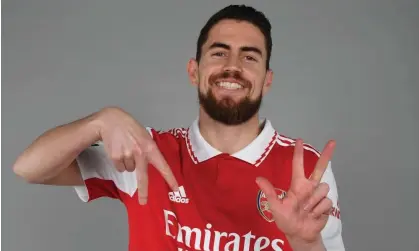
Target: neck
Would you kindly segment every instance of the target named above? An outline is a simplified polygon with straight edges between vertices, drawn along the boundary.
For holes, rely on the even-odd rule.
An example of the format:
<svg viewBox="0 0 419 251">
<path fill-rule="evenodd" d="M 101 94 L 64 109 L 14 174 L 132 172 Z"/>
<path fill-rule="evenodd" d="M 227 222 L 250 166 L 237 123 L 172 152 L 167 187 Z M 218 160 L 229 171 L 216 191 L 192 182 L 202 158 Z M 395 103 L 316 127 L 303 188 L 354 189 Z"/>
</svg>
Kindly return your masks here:
<svg viewBox="0 0 419 251">
<path fill-rule="evenodd" d="M 239 151 L 245 147 L 253 141 L 258 135 L 260 131 L 260 127 L 259 120 L 258 116 L 256 115 L 246 122 L 242 124 L 238 125 L 226 125 L 214 120 L 200 107 L 199 126 L 200 132 L 203 138 L 213 147 L 221 152 L 229 154 L 233 154 Z"/>
</svg>

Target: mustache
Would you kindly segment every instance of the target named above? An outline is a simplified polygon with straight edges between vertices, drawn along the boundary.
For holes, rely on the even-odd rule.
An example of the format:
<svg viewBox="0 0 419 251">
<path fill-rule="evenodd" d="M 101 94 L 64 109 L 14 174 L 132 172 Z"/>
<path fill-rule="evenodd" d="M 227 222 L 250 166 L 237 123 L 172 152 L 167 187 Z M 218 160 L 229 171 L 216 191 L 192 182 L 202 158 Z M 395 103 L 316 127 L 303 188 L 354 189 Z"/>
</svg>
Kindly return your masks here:
<svg viewBox="0 0 419 251">
<path fill-rule="evenodd" d="M 251 85 L 250 81 L 246 80 L 239 71 L 224 71 L 223 72 L 215 74 L 211 76 L 210 75 L 209 82 L 212 84 L 214 84 L 217 80 L 222 79 L 233 79 L 242 84 L 246 89 L 246 87 L 250 87 Z"/>
</svg>

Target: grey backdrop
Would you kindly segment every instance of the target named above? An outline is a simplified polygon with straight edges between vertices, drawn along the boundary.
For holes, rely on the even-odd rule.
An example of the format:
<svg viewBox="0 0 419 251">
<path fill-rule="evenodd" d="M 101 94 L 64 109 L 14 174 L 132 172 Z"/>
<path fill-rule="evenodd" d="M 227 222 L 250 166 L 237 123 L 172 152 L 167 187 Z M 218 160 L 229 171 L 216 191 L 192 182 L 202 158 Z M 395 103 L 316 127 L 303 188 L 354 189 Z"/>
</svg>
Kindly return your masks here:
<svg viewBox="0 0 419 251">
<path fill-rule="evenodd" d="M 179 1 L 41 0 L 3 0 L 2 29 L 3 116 L 2 209 L 3 247 L 5 251 L 127 250 L 127 224 L 124 207 L 116 201 L 103 199 L 90 204 L 82 203 L 71 188 L 28 185 L 14 176 L 10 168 L 18 154 L 36 137 L 48 128 L 77 119 L 108 105 L 118 105 L 129 111 L 144 124 L 164 129 L 176 126 L 188 126 L 197 113 L 196 92 L 189 84 L 186 72 L 186 62 L 195 52 L 195 44 L 199 30 L 212 13 L 225 6 L 225 1 Z M 330 137 L 338 140 L 333 166 L 339 188 L 346 250 L 418 250 L 419 174 L 419 108 L 419 5 L 419 1 L 361 0 L 344 1 L 310 0 L 289 0 L 285 1 L 258 1 L 254 6 L 266 13 L 273 25 L 273 42 L 272 67 L 276 74 L 272 92 L 266 97 L 262 112 L 272 120 L 280 132 L 293 137 L 302 137 L 320 149 Z"/>
</svg>

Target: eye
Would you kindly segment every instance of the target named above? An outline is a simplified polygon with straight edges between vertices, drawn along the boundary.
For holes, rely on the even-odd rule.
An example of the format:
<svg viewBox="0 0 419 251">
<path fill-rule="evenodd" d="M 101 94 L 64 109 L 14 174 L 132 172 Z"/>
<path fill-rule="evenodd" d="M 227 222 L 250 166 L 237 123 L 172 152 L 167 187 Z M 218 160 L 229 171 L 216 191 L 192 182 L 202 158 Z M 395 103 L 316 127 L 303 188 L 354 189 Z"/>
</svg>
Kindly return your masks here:
<svg viewBox="0 0 419 251">
<path fill-rule="evenodd" d="M 256 62 L 257 61 L 254 57 L 250 56 L 245 56 L 245 59 L 251 61 L 255 61 Z"/>
<path fill-rule="evenodd" d="M 225 56 L 225 53 L 223 52 L 216 52 L 211 55 L 218 57 L 222 57 Z"/>
</svg>

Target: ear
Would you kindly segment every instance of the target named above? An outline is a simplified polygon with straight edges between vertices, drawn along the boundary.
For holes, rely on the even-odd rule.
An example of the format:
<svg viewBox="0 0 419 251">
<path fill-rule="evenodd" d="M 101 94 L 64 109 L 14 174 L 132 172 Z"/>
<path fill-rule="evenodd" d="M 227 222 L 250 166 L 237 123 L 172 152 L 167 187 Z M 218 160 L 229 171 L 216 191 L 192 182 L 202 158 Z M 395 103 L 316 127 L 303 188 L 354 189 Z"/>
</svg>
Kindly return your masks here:
<svg viewBox="0 0 419 251">
<path fill-rule="evenodd" d="M 274 73 L 273 72 L 270 68 L 269 70 L 267 70 L 265 78 L 265 82 L 263 88 L 263 95 L 265 95 L 270 89 L 272 84 L 273 78 Z"/>
<path fill-rule="evenodd" d="M 192 85 L 197 86 L 199 82 L 198 69 L 198 65 L 197 61 L 193 58 L 192 58 L 188 61 L 187 68 L 188 76 L 190 81 Z"/>
</svg>

